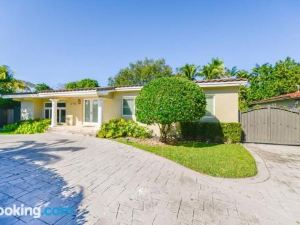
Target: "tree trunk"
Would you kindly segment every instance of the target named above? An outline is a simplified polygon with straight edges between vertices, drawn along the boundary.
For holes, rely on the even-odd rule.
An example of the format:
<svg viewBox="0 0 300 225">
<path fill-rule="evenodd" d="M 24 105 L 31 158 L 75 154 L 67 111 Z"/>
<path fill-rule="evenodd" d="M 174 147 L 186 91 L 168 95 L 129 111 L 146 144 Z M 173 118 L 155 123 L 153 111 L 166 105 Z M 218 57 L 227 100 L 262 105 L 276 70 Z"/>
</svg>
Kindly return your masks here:
<svg viewBox="0 0 300 225">
<path fill-rule="evenodd" d="M 160 141 L 164 143 L 166 143 L 167 142 L 168 134 L 170 130 L 170 125 L 168 124 L 159 124 L 160 134 Z"/>
</svg>

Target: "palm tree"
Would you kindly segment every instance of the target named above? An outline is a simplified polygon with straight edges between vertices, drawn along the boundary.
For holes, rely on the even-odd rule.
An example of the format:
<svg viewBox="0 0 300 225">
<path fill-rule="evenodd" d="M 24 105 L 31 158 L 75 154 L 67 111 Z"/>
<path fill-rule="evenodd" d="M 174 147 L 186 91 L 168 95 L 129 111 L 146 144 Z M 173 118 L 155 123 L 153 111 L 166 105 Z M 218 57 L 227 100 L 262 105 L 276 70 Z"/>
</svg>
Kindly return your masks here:
<svg viewBox="0 0 300 225">
<path fill-rule="evenodd" d="M 212 58 L 211 63 L 206 64 L 208 65 L 203 66 L 202 70 L 200 72 L 201 76 L 202 76 L 206 79 L 217 79 L 229 76 L 226 74 L 226 70 L 224 64 L 224 63 L 221 59 L 217 58 Z"/>
<path fill-rule="evenodd" d="M 18 90 L 23 90 L 27 88 L 26 84 L 23 81 L 15 79 L 13 76 L 13 72 L 10 70 L 8 66 L 3 65 L 1 66 L 0 67 L 0 94 L 10 93 L 14 92 Z"/>
<path fill-rule="evenodd" d="M 189 79 L 190 80 L 195 80 L 197 76 L 201 75 L 200 74 L 199 71 L 199 66 L 197 66 L 193 64 L 186 64 L 183 66 L 176 70 L 178 70 L 179 75 L 183 76 Z"/>
<path fill-rule="evenodd" d="M 231 68 L 226 68 L 228 67 L 225 68 L 226 72 L 227 75 L 231 77 L 236 77 L 237 73 L 239 72 L 236 66 L 235 66 Z"/>
</svg>

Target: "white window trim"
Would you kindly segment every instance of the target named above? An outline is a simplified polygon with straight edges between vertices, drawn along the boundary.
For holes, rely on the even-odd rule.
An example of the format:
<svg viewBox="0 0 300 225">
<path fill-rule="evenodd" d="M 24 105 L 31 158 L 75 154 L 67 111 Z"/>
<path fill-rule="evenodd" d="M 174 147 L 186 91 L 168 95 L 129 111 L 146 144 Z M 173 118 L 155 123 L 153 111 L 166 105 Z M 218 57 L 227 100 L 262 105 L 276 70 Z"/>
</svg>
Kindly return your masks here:
<svg viewBox="0 0 300 225">
<path fill-rule="evenodd" d="M 103 117 L 102 119 L 103 111 L 103 100 L 100 98 L 85 98 L 83 99 L 82 100 L 82 122 L 83 126 L 100 126 L 102 125 Z M 85 122 L 85 100 L 93 101 L 96 100 L 98 101 L 98 121 L 96 122 Z"/>
<path fill-rule="evenodd" d="M 44 102 L 44 109 L 52 109 L 52 105 L 51 107 L 46 106 L 46 103 L 52 103 L 50 102 Z M 66 109 L 66 106 L 65 107 L 61 107 L 57 106 L 57 109 Z M 61 103 L 65 103 L 66 104 L 66 102 L 58 102 Z"/>
<path fill-rule="evenodd" d="M 46 112 L 45 114 L 46 109 L 51 110 L 52 110 L 52 106 L 50 107 L 46 106 L 46 103 L 53 103 L 49 101 L 46 102 L 44 102 L 43 119 L 44 118 L 45 119 Z M 59 102 L 61 103 L 65 103 L 65 107 L 58 107 L 57 105 L 57 109 L 65 109 L 66 111 L 66 115 L 67 115 L 67 110 L 66 109 L 67 107 L 67 103 L 65 102 Z"/>
<path fill-rule="evenodd" d="M 44 120 L 46 117 L 45 118 L 46 114 L 45 112 L 47 110 L 45 109 L 52 110 L 52 106 L 50 107 L 46 106 L 46 103 L 52 103 L 50 102 L 44 102 L 44 106 L 43 115 Z M 49 115 L 50 115 L 50 114 L 49 113 Z"/>
<path fill-rule="evenodd" d="M 215 105 L 216 107 L 215 100 L 215 95 L 213 94 L 205 94 L 205 98 L 210 97 L 214 98 L 213 99 L 213 110 L 212 115 L 205 115 L 202 117 L 207 118 L 211 118 L 215 117 Z"/>
<path fill-rule="evenodd" d="M 136 96 L 123 96 L 122 99 L 121 109 L 121 113 L 122 117 L 129 118 L 133 118 L 135 115 L 135 109 L 136 111 L 135 102 Z M 123 108 L 124 100 L 126 99 L 133 100 L 134 102 L 133 110 L 133 114 L 131 115 L 124 115 L 123 112 Z"/>
</svg>

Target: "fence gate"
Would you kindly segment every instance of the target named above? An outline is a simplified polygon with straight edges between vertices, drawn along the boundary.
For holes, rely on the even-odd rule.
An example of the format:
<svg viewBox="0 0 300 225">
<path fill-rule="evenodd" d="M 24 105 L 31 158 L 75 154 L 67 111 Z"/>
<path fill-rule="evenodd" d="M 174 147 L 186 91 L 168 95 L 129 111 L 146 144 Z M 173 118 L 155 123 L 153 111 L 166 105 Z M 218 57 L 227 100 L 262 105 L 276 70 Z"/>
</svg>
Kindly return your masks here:
<svg viewBox="0 0 300 225">
<path fill-rule="evenodd" d="M 267 106 L 256 109 L 252 109 L 246 112 L 242 112 L 240 118 L 243 130 L 243 140 L 246 142 L 262 143 L 283 144 L 296 145 L 300 145 L 300 112 L 298 111 L 271 106 Z"/>
</svg>

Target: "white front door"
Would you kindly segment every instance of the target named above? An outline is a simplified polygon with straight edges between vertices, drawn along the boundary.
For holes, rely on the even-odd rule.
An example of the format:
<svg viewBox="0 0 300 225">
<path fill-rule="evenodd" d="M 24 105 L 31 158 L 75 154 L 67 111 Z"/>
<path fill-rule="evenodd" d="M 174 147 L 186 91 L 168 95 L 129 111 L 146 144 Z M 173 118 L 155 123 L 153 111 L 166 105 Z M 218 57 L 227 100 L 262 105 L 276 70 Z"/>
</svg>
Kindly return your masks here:
<svg viewBox="0 0 300 225">
<path fill-rule="evenodd" d="M 95 125 L 99 124 L 101 120 L 100 107 L 100 100 L 98 99 L 85 99 L 84 102 L 84 124 L 89 125 Z"/>
</svg>

